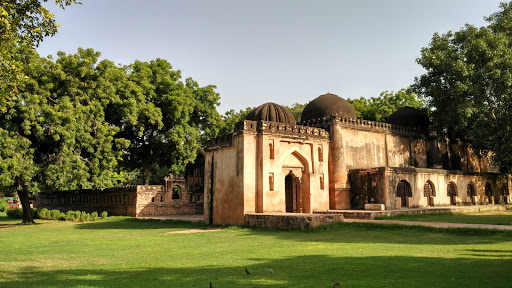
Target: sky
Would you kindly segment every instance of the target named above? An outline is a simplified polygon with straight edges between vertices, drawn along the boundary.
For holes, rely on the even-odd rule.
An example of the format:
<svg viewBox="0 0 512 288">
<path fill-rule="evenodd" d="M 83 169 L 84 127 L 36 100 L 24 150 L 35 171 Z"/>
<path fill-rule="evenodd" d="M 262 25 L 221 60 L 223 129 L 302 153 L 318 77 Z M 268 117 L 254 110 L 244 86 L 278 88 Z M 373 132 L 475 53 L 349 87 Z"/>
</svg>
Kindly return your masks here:
<svg viewBox="0 0 512 288">
<path fill-rule="evenodd" d="M 84 4 L 71 6 L 63 10 L 49 4 L 45 5 L 55 14 L 61 27 L 55 36 L 44 40 L 37 49 L 41 56 L 56 55 L 58 51 L 74 54 L 79 47 L 91 48 L 102 53 L 102 59 L 109 59 L 118 64 L 128 65 L 136 60 L 148 61 L 160 58 L 168 60 L 174 68 L 180 70 L 184 79 L 190 77 L 197 81 L 200 86 L 215 85 L 221 98 L 219 113 L 232 109 L 239 110 L 269 102 L 285 105 L 308 102 L 328 92 L 344 98 L 377 97 L 384 91 L 397 91 L 412 84 L 415 78 L 425 71 L 416 62 L 422 47 L 428 46 L 433 34 L 459 30 L 467 23 L 477 26 L 486 26 L 485 17 L 499 10 L 499 1 L 491 0 L 357 0 L 347 1 L 261 0 L 257 1 L 235 0 L 137 0 L 79 0 Z"/>
</svg>

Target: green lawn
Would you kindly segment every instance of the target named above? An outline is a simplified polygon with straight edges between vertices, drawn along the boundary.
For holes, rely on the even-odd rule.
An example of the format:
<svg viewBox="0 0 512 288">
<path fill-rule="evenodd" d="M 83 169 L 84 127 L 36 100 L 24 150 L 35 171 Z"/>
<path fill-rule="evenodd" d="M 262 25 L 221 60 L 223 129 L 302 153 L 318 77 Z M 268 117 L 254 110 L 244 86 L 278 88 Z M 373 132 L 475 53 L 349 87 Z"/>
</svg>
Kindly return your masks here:
<svg viewBox="0 0 512 288">
<path fill-rule="evenodd" d="M 395 216 L 377 217 L 375 219 L 386 220 L 418 221 L 421 222 L 435 222 L 458 223 L 483 224 L 506 225 L 512 225 L 512 210 L 507 210 L 505 211 L 488 211 L 465 213 L 447 213 L 429 214 L 407 215 L 403 214 Z"/>
<path fill-rule="evenodd" d="M 204 225 L 172 221 L 148 220 L 119 217 L 93 223 L 81 223 L 38 220 L 36 225 L 15 225 L 17 221 L 7 220 L 3 213 L 0 217 L 0 287 L 208 287 L 211 281 L 216 288 L 229 287 L 332 287 L 331 281 L 341 282 L 340 287 L 512 287 L 512 233 L 493 230 L 455 230 L 358 223 L 341 223 L 310 232 L 283 232 L 232 227 L 214 232 L 183 234 L 168 234 L 173 231 L 208 227 Z M 244 267 L 252 274 L 246 275 Z"/>
</svg>

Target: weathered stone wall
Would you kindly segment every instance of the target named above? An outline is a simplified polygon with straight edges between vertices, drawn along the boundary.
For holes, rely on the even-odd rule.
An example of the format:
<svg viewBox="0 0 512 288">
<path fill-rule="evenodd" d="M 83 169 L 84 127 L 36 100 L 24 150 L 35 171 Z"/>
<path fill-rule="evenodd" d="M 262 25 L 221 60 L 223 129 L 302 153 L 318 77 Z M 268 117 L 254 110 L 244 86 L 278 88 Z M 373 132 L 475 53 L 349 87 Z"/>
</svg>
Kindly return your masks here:
<svg viewBox="0 0 512 288">
<path fill-rule="evenodd" d="M 499 203 L 510 203 L 510 176 L 496 173 L 482 173 L 435 169 L 415 168 L 397 168 L 381 167 L 373 169 L 354 169 L 350 171 L 351 186 L 353 191 L 351 202 L 354 209 L 363 209 L 365 203 L 376 203 L 385 204 L 386 209 L 402 209 L 400 199 L 397 195 L 397 188 L 400 181 L 407 181 L 411 188 L 412 197 L 407 197 L 407 208 L 430 206 L 424 192 L 426 182 L 430 183 L 434 193 L 432 206 L 463 205 L 481 205 Z M 453 185 L 456 194 L 454 199 L 448 195 L 448 185 Z M 475 197 L 468 194 L 468 184 L 471 184 L 475 192 Z M 486 184 L 490 189 L 486 195 Z"/>
<path fill-rule="evenodd" d="M 253 213 L 255 214 L 245 214 L 245 224 L 252 226 L 282 230 L 304 230 L 321 225 L 339 221 L 343 221 L 343 215 L 337 214 L 296 214 L 292 213 L 280 214 Z"/>
<path fill-rule="evenodd" d="M 170 175 L 166 180 L 169 190 L 163 185 L 141 185 L 99 189 L 63 191 L 57 191 L 50 193 L 39 193 L 35 206 L 37 208 L 57 209 L 63 212 L 79 210 L 89 212 L 98 212 L 107 211 L 110 215 L 139 217 L 160 216 L 182 214 L 190 214 L 203 213 L 203 193 L 189 193 L 183 176 L 176 176 Z M 179 193 L 173 193 L 172 187 L 179 187 Z"/>
<path fill-rule="evenodd" d="M 109 215 L 136 216 L 137 186 L 120 187 L 101 189 L 72 190 L 68 191 L 57 191 L 50 193 L 39 193 L 35 204 L 35 208 L 57 209 L 64 213 L 70 210 L 77 211 L 75 210 L 85 211 L 89 213 L 107 211 Z"/>
</svg>

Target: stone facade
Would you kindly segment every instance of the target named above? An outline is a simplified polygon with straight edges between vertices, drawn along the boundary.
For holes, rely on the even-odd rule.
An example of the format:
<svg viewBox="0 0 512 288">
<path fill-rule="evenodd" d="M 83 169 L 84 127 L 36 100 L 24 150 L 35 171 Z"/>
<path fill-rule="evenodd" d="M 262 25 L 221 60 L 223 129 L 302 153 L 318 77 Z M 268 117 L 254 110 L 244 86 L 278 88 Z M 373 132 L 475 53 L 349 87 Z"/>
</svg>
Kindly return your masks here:
<svg viewBox="0 0 512 288">
<path fill-rule="evenodd" d="M 306 213 L 323 212 L 335 213 L 340 210 L 351 209 L 373 209 L 382 210 L 455 205 L 482 205 L 500 203 L 510 203 L 510 175 L 500 174 L 499 170 L 490 157 L 478 156 L 468 143 L 441 137 L 429 129 L 427 114 L 410 107 L 401 108 L 388 118 L 391 124 L 357 119 L 355 110 L 347 101 L 332 94 L 326 94 L 315 99 L 306 106 L 302 115 L 303 122 L 294 125 L 289 112 L 283 111 L 283 107 L 272 103 L 262 105 L 249 114 L 247 119 L 236 124 L 234 132 L 210 140 L 205 151 L 205 178 L 204 183 L 205 207 L 204 222 L 219 224 L 245 224 L 257 214 L 265 215 L 273 213 Z M 273 222 L 262 216 L 250 223 Z"/>
<path fill-rule="evenodd" d="M 100 189 L 79 190 L 65 191 L 57 191 L 50 193 L 40 193 L 36 201 L 35 206 L 37 208 L 57 209 L 64 212 L 71 210 L 77 210 L 89 212 L 99 212 L 106 211 L 111 215 L 141 217 L 160 216 L 182 214 L 192 214 L 203 213 L 203 188 L 197 189 L 197 185 L 202 183 L 193 182 L 190 178 L 186 180 L 184 176 L 178 176 L 172 174 L 165 178 L 165 185 L 139 185 Z M 188 169 L 188 173 L 194 173 L 194 169 Z M 189 187 L 196 187 L 194 191 L 189 191 Z"/>
</svg>

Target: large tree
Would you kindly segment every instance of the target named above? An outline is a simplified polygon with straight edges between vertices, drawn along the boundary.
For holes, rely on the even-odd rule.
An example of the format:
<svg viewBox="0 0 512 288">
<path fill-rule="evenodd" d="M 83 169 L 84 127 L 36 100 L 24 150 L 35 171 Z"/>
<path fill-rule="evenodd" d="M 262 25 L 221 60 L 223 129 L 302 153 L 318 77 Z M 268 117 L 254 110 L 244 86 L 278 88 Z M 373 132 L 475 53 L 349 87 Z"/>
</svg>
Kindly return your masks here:
<svg viewBox="0 0 512 288">
<path fill-rule="evenodd" d="M 354 107 L 357 113 L 358 118 L 374 121 L 382 122 L 386 122 L 386 118 L 394 112 L 399 109 L 407 106 L 420 109 L 424 107 L 424 101 L 421 99 L 413 92 L 409 89 L 403 89 L 395 93 L 386 91 L 380 93 L 380 97 L 365 98 L 361 97 L 358 99 L 347 99 Z"/>
<path fill-rule="evenodd" d="M 493 151 L 495 158 L 504 171 L 509 171 L 512 166 L 512 3 L 500 3 L 500 10 L 489 17 L 485 18 L 489 25 L 485 27 L 477 27 L 467 24 L 457 32 L 450 31 L 442 35 L 434 34 L 429 46 L 422 49 L 420 58 L 416 61 L 425 68 L 426 73 L 415 79 L 414 89 L 426 99 L 428 104 L 432 109 L 433 119 L 438 131 L 445 131 L 450 138 L 464 139 L 472 143 L 477 150 L 483 153 Z"/>
<path fill-rule="evenodd" d="M 130 146 L 126 149 L 125 162 L 130 169 L 141 169 L 143 185 L 160 180 L 169 172 L 178 173 L 184 172 L 185 165 L 193 161 L 198 151 L 204 147 L 206 140 L 217 135 L 221 126 L 221 118 L 216 109 L 219 104 L 219 95 L 215 91 L 215 86 L 209 85 L 201 88 L 196 81 L 189 78 L 182 82 L 180 70 L 173 70 L 170 63 L 162 59 L 158 59 L 148 62 L 137 61 L 127 68 L 128 78 L 135 88 L 119 94 L 121 100 L 119 107 L 114 104 L 109 115 L 109 121 L 120 128 L 119 137 L 130 140 Z"/>
<path fill-rule="evenodd" d="M 105 122 L 105 107 L 111 103 L 118 101 L 117 92 L 120 86 L 117 82 L 123 80 L 124 70 L 115 66 L 112 62 L 105 60 L 98 63 L 99 54 L 90 49 L 79 49 L 77 54 L 69 55 L 60 52 L 57 61 L 39 57 L 35 51 L 28 49 L 21 55 L 27 77 L 26 83 L 13 100 L 6 113 L 0 115 L 0 190 L 18 191 L 23 209 L 23 223 L 33 222 L 29 204 L 29 194 L 44 190 L 60 190 L 103 187 L 113 186 L 112 180 L 117 170 L 117 164 L 128 141 L 114 138 L 120 129 Z"/>
<path fill-rule="evenodd" d="M 41 4 L 48 0 L 2 0 L 0 3 L 0 113 L 6 111 L 8 105 L 11 103 L 13 95 L 17 94 L 24 82 L 24 78 L 20 56 L 19 49 L 26 48 L 31 48 L 38 45 L 46 36 L 52 36 L 57 32 L 58 26 L 55 21 L 55 16 Z M 62 8 L 78 1 L 75 0 L 55 0 L 55 3 Z"/>
</svg>

